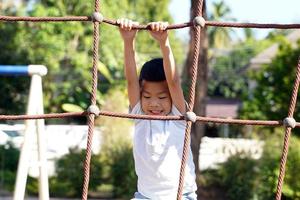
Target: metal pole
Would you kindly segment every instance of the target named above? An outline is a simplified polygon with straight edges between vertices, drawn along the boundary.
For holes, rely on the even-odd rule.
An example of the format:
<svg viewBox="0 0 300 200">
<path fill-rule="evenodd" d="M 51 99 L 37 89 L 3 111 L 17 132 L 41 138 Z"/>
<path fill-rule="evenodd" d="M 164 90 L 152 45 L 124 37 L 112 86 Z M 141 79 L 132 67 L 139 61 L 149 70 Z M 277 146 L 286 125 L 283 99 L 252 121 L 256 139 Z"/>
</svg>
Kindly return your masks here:
<svg viewBox="0 0 300 200">
<path fill-rule="evenodd" d="M 45 121 L 44 119 L 40 119 L 36 121 L 37 133 L 38 156 L 39 166 L 39 199 L 42 200 L 49 200 L 48 180 L 47 163 L 47 153 L 46 155 L 47 150 L 45 130 Z M 41 76 L 37 75 L 33 75 L 32 79 L 33 78 L 36 78 L 39 83 L 37 84 L 36 89 L 37 94 L 36 94 L 38 102 L 37 103 L 37 114 L 44 114 L 43 105 L 42 84 L 42 80 Z"/>
<path fill-rule="evenodd" d="M 26 184 L 28 173 L 29 165 L 31 160 L 31 156 L 30 156 L 32 144 L 33 144 L 35 127 L 35 121 L 33 120 L 27 120 L 25 123 L 26 126 L 24 134 L 24 141 L 21 149 L 18 167 L 16 181 L 13 200 L 19 200 L 24 199 L 25 193 Z M 36 111 L 37 99 L 35 96 L 35 89 L 37 82 L 38 84 L 38 79 L 31 78 L 31 82 L 30 86 L 29 99 L 27 109 L 27 114 L 36 114 Z"/>
<path fill-rule="evenodd" d="M 37 141 L 37 148 L 39 168 L 39 200 L 49 200 L 48 178 L 47 167 L 46 144 L 45 131 L 45 126 L 44 119 L 40 119 L 38 120 L 28 120 L 25 122 L 26 126 L 24 136 L 24 141 L 21 150 L 19 161 L 16 181 L 14 195 L 14 200 L 19 200 L 24 199 L 28 172 L 30 165 L 32 149 L 33 142 L 36 137 Z M 17 70 L 19 74 L 25 75 L 26 74 L 32 76 L 31 80 L 29 96 L 27 111 L 27 114 L 43 114 L 43 103 L 42 76 L 47 75 L 47 67 L 40 65 L 29 65 L 26 69 L 23 65 L 21 68 L 23 70 Z M 10 70 L 7 70 L 7 66 L 4 68 L 7 74 L 16 74 L 16 68 L 10 68 Z"/>
</svg>

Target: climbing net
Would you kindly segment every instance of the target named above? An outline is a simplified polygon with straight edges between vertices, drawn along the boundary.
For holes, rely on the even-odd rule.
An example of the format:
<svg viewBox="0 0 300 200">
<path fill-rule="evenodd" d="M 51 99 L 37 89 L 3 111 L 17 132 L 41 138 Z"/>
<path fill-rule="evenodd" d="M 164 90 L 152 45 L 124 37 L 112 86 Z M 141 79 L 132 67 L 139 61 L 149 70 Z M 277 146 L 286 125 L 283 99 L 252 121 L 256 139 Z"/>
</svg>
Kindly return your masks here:
<svg viewBox="0 0 300 200">
<path fill-rule="evenodd" d="M 137 119 L 160 120 L 186 120 L 187 124 L 185 134 L 182 159 L 181 164 L 177 196 L 177 200 L 181 200 L 184 180 L 184 171 L 186 164 L 188 153 L 188 149 L 190 145 L 190 135 L 192 124 L 197 122 L 208 123 L 221 123 L 226 124 L 249 125 L 280 126 L 285 126 L 284 142 L 282 152 L 276 194 L 276 200 L 281 200 L 282 190 L 289 145 L 289 141 L 292 128 L 300 128 L 300 123 L 294 120 L 293 115 L 295 110 L 300 79 L 300 60 L 299 58 L 296 73 L 296 77 L 293 88 L 287 116 L 284 120 L 271 121 L 263 120 L 252 120 L 232 119 L 214 118 L 198 116 L 193 112 L 195 97 L 196 82 L 198 70 L 198 61 L 200 46 L 200 37 L 201 30 L 206 26 L 226 27 L 245 28 L 264 28 L 287 29 L 300 29 L 300 24 L 268 24 L 246 23 L 221 22 L 213 21 L 206 21 L 203 17 L 203 0 L 199 0 L 196 2 L 193 15 L 194 19 L 189 22 L 181 24 L 173 24 L 168 26 L 167 29 L 176 29 L 190 27 L 194 29 L 194 38 L 193 57 L 191 77 L 191 84 L 189 90 L 189 95 L 187 111 L 186 115 L 182 116 L 156 116 L 131 114 L 112 112 L 99 110 L 96 104 L 96 98 L 98 74 L 97 68 L 99 57 L 98 53 L 99 45 L 99 25 L 102 23 L 119 26 L 115 20 L 105 19 L 100 12 L 100 0 L 95 0 L 94 9 L 94 13 L 90 16 L 75 16 L 53 17 L 29 17 L 7 16 L 0 16 L 0 21 L 9 22 L 27 21 L 34 22 L 55 22 L 78 21 L 85 21 L 93 23 L 93 57 L 91 73 L 92 77 L 92 86 L 90 105 L 86 111 L 82 112 L 54 113 L 35 115 L 0 115 L 0 120 L 22 120 L 37 119 L 60 118 L 87 116 L 88 120 L 88 135 L 85 162 L 84 163 L 84 178 L 82 194 L 82 199 L 86 200 L 88 195 L 88 191 L 90 172 L 91 150 L 95 117 L 102 116 Z M 134 29 L 147 30 L 151 28 L 146 25 L 136 25 Z"/>
</svg>

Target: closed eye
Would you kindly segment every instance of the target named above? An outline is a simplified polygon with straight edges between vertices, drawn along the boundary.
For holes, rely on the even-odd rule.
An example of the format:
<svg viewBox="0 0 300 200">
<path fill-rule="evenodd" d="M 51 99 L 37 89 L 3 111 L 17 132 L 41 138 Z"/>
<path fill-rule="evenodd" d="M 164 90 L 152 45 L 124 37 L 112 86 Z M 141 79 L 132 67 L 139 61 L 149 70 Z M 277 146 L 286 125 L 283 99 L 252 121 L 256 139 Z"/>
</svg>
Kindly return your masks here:
<svg viewBox="0 0 300 200">
<path fill-rule="evenodd" d="M 163 96 L 165 97 L 159 97 L 159 99 L 164 99 L 168 97 Z"/>
<path fill-rule="evenodd" d="M 143 96 L 143 98 L 149 99 L 151 97 L 149 96 Z"/>
</svg>

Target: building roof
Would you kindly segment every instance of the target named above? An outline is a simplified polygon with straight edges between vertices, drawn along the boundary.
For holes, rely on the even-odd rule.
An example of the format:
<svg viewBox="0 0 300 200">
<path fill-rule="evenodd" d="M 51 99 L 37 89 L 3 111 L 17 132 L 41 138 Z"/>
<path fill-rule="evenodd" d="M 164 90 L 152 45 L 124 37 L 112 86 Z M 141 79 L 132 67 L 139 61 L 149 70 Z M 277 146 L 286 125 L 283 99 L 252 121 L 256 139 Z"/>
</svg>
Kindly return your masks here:
<svg viewBox="0 0 300 200">
<path fill-rule="evenodd" d="M 208 99 L 206 107 L 206 116 L 209 117 L 231 118 L 237 118 L 238 116 L 238 110 L 241 102 L 237 99 L 233 99 L 217 98 L 211 98 L 209 99 Z"/>
<path fill-rule="evenodd" d="M 271 62 L 271 61 L 276 55 L 278 48 L 278 43 L 274 44 L 260 53 L 250 60 L 250 64 L 249 68 L 252 69 L 258 69 L 260 68 L 262 64 L 267 64 Z M 298 29 L 293 31 L 285 37 L 292 45 L 295 45 L 298 40 L 300 39 L 300 29 Z"/>
</svg>

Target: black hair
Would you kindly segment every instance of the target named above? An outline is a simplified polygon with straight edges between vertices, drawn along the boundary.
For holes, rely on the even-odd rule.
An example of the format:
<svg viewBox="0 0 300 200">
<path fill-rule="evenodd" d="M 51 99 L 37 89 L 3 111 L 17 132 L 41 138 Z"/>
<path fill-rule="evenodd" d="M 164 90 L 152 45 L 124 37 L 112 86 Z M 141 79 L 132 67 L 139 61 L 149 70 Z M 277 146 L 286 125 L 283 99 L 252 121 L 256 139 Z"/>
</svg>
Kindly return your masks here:
<svg viewBox="0 0 300 200">
<path fill-rule="evenodd" d="M 166 79 L 163 64 L 163 59 L 161 58 L 156 58 L 146 62 L 142 67 L 139 78 L 140 85 L 143 80 L 154 82 L 158 82 L 165 81 Z"/>
</svg>

